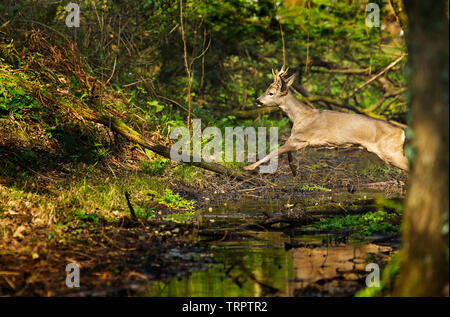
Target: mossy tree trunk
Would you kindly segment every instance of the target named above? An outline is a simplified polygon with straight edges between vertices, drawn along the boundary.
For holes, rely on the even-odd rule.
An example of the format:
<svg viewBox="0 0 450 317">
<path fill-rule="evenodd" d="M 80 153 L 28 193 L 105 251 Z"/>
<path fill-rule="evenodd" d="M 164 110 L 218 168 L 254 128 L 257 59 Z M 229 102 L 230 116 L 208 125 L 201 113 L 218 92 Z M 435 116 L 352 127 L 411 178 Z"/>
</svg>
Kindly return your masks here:
<svg viewBox="0 0 450 317">
<path fill-rule="evenodd" d="M 412 166 L 409 181 L 409 186 L 405 206 L 403 229 L 403 249 L 400 271 L 394 294 L 398 296 L 448 296 L 449 265 L 448 261 L 449 165 L 449 95 L 448 87 L 449 45 L 448 35 L 449 31 L 447 1 L 441 0 L 432 1 L 414 0 L 405 0 L 404 4 L 409 20 L 408 37 L 410 96 L 411 125 L 414 132 L 414 157 L 411 162 Z"/>
</svg>

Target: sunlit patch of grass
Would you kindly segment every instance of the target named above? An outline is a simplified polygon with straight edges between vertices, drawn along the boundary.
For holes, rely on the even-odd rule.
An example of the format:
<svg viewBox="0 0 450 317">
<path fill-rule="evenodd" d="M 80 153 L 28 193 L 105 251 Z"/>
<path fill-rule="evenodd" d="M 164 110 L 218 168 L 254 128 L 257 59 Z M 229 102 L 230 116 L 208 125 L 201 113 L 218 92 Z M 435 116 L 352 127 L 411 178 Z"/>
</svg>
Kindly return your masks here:
<svg viewBox="0 0 450 317">
<path fill-rule="evenodd" d="M 195 201 L 186 200 L 177 193 L 173 193 L 172 190 L 168 189 L 165 189 L 164 194 L 157 198 L 160 204 L 163 204 L 169 207 L 177 209 L 193 210 L 194 208 Z"/>
<path fill-rule="evenodd" d="M 147 220 L 155 217 L 155 208 L 144 208 L 138 205 L 135 205 L 134 208 L 135 212 L 137 217 L 142 219 Z"/>
<path fill-rule="evenodd" d="M 315 170 L 317 169 L 321 169 L 326 167 L 329 166 L 325 163 L 318 163 L 316 164 L 311 164 L 310 167 Z"/>
<path fill-rule="evenodd" d="M 79 210 L 74 210 L 74 216 L 79 219 L 85 221 L 89 221 L 94 223 L 97 224 L 99 223 L 99 215 L 96 213 L 86 213 Z"/>
<path fill-rule="evenodd" d="M 385 176 L 392 172 L 399 174 L 401 173 L 401 170 L 397 168 L 389 166 L 377 166 L 377 167 L 365 169 L 361 172 L 363 172 L 363 174 L 375 177 Z"/>
<path fill-rule="evenodd" d="M 169 164 L 170 160 L 165 158 L 156 158 L 155 160 L 151 161 L 142 161 L 140 162 L 140 166 L 143 171 L 144 172 L 150 175 L 163 175 L 165 171 L 169 166 Z"/>
<path fill-rule="evenodd" d="M 203 177 L 203 173 L 197 169 L 195 167 L 183 164 L 181 164 L 172 169 L 170 176 L 173 177 L 183 180 L 187 181 L 192 184 L 197 184 L 201 181 Z"/>
<path fill-rule="evenodd" d="M 307 185 L 303 185 L 301 189 L 303 191 L 316 192 L 320 191 L 323 192 L 327 192 L 332 190 L 327 188 L 326 188 L 319 185 L 311 185 L 313 186 Z"/>
<path fill-rule="evenodd" d="M 116 218 L 123 215 L 128 212 L 124 195 L 125 189 L 132 193 L 133 200 L 137 202 L 144 202 L 153 200 L 153 193 L 163 193 L 166 186 L 163 181 L 156 177 L 147 177 L 135 175 L 134 176 L 122 177 L 118 179 L 96 180 L 84 177 L 74 184 L 68 186 L 67 190 L 61 192 L 58 198 L 65 207 L 63 209 L 66 217 L 75 209 L 86 214 L 94 212 L 100 214 L 102 218 Z"/>
<path fill-rule="evenodd" d="M 20 235 L 26 236 L 32 234 L 35 225 L 49 231 L 49 239 L 66 235 L 62 229 L 66 226 L 82 227 L 104 223 L 115 223 L 121 218 L 129 215 L 129 211 L 124 194 L 126 189 L 131 193 L 132 201 L 136 214 L 139 218 L 146 219 L 154 217 L 155 210 L 154 205 L 160 203 L 176 209 L 193 210 L 194 202 L 188 201 L 169 189 L 163 179 L 146 175 L 125 175 L 117 178 L 85 176 L 63 181 L 67 184 L 51 184 L 34 192 L 30 192 L 21 187 L 0 185 L 0 238 L 4 240 L 11 239 L 19 227 L 23 227 Z M 25 216 L 32 221 L 24 223 L 21 219 Z"/>
</svg>

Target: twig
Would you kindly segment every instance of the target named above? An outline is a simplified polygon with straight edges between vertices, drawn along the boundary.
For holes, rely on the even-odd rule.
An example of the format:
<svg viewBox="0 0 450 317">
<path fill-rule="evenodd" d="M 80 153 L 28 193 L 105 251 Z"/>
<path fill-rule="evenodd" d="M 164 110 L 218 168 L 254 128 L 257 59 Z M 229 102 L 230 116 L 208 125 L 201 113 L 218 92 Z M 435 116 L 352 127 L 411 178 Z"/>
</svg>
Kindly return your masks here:
<svg viewBox="0 0 450 317">
<path fill-rule="evenodd" d="M 283 61 L 283 65 L 286 65 L 286 54 L 285 47 L 284 32 L 282 26 L 283 25 L 279 22 L 281 37 L 282 41 L 282 45 Z"/>
<path fill-rule="evenodd" d="M 403 54 L 390 64 L 384 69 L 356 88 L 353 91 L 346 99 L 348 99 L 352 97 L 361 89 L 381 76 L 403 59 L 408 54 Z"/>
<path fill-rule="evenodd" d="M 320 73 L 339 74 L 345 75 L 358 74 L 365 74 L 369 72 L 369 68 L 365 69 L 347 69 L 343 68 L 335 69 L 327 69 L 311 68 L 310 71 L 316 73 Z"/>
<path fill-rule="evenodd" d="M 187 51 L 185 35 L 185 31 L 183 21 L 183 2 L 184 1 L 180 0 L 180 22 L 182 38 L 183 45 L 184 59 L 184 63 L 185 65 L 188 82 L 187 83 L 187 95 L 188 107 L 187 126 L 190 130 L 191 122 L 191 84 L 192 86 L 191 68 L 192 64 L 189 65 L 187 55 Z"/>
<path fill-rule="evenodd" d="M 155 95 L 159 98 L 161 98 L 167 100 L 176 105 L 182 109 L 187 112 L 189 112 L 189 110 L 187 109 L 179 103 L 176 101 L 167 97 L 160 95 L 155 93 Z M 194 114 L 194 118 L 196 117 Z"/>
<path fill-rule="evenodd" d="M 114 60 L 113 70 L 112 71 L 111 75 L 104 85 L 107 86 L 112 78 L 113 78 L 114 73 L 115 73 L 117 59 L 117 55 Z"/>
<path fill-rule="evenodd" d="M 190 64 L 190 68 L 192 68 L 192 66 L 195 61 L 196 60 L 204 56 L 208 50 L 210 46 L 211 42 L 211 35 L 207 46 L 201 53 L 202 54 L 200 54 L 192 59 Z"/>
<path fill-rule="evenodd" d="M 17 19 L 18 21 L 31 22 L 35 24 L 37 24 L 46 28 L 52 31 L 66 39 L 68 41 L 69 41 L 69 37 L 65 34 L 43 23 L 38 21 L 26 19 Z"/>
<path fill-rule="evenodd" d="M 132 220 L 137 220 L 137 218 L 133 207 L 130 201 L 130 199 L 128 191 L 125 191 L 125 196 L 127 203 L 128 206 L 132 217 L 134 219 Z"/>
</svg>

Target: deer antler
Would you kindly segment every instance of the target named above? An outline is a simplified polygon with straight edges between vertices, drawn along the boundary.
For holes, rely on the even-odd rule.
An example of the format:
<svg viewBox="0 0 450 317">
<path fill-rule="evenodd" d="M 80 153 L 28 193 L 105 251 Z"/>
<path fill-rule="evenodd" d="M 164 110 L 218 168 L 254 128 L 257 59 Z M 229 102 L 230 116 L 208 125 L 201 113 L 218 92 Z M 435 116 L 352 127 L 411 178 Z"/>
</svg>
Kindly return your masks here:
<svg viewBox="0 0 450 317">
<path fill-rule="evenodd" d="M 278 76 L 281 77 L 282 77 L 286 76 L 289 69 L 289 67 L 284 70 L 284 65 L 283 65 L 280 71 L 279 73 L 278 71 Z"/>
<path fill-rule="evenodd" d="M 278 78 L 279 77 L 283 75 L 285 71 L 284 70 L 284 64 L 281 69 L 277 74 Z"/>
<path fill-rule="evenodd" d="M 284 70 L 284 64 L 279 72 L 277 72 L 277 77 L 283 79 L 283 76 L 284 78 L 287 74 L 289 67 Z"/>
<path fill-rule="evenodd" d="M 274 78 L 274 83 L 277 83 L 278 81 L 278 76 L 276 72 L 272 69 L 272 73 Z"/>
<path fill-rule="evenodd" d="M 283 81 L 283 77 L 287 75 L 287 70 L 288 72 L 289 67 L 284 70 L 284 65 L 283 65 L 280 71 L 276 70 L 274 71 L 272 68 L 272 74 L 274 78 L 274 83 L 278 83 L 279 79 L 281 78 Z"/>
</svg>

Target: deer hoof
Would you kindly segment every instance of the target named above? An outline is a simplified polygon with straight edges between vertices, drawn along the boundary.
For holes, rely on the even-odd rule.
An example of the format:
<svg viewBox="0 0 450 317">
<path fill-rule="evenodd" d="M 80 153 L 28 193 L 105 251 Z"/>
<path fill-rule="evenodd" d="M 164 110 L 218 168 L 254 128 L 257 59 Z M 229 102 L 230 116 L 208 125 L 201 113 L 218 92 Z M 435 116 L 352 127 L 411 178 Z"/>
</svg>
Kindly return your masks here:
<svg viewBox="0 0 450 317">
<path fill-rule="evenodd" d="M 251 171 L 255 169 L 257 167 L 252 164 L 250 165 L 244 166 L 243 169 L 249 171 Z"/>
</svg>

